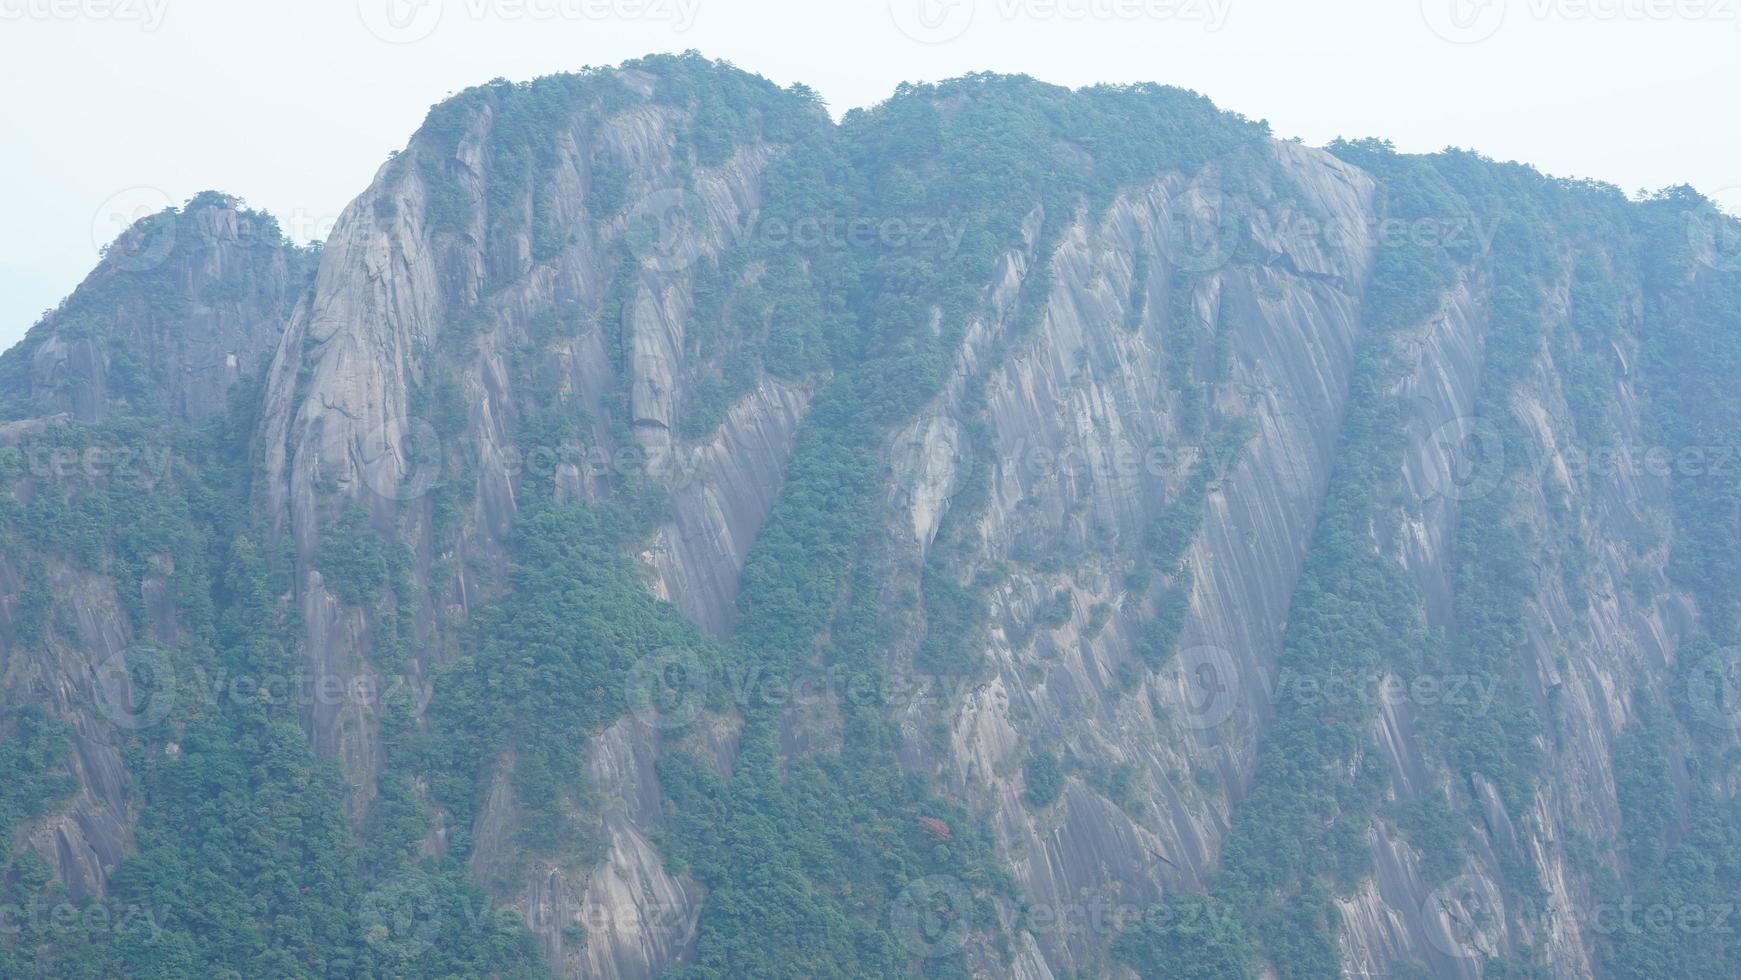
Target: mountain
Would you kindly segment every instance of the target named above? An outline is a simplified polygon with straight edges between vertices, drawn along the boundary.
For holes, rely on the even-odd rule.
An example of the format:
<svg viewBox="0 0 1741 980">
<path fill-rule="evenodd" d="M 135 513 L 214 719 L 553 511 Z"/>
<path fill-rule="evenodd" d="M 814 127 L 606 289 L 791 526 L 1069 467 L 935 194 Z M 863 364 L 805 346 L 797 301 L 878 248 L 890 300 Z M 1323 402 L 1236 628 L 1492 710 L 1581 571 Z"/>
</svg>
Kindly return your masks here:
<svg viewBox="0 0 1741 980">
<path fill-rule="evenodd" d="M 915 86 L 833 123 L 816 95 L 688 54 L 468 90 L 439 105 L 314 249 L 287 243 L 270 217 L 218 193 L 142 221 L 0 363 L 0 922 L 0 974 L 173 976 L 1726 977 L 1741 971 L 1731 911 L 1741 892 L 1736 616 L 1741 597 L 1741 273 L 1736 224 L 1686 187 L 1638 197 L 1456 150 L 1411 156 L 1371 138 L 1310 149 L 1185 91 L 1149 85 L 1066 89 L 993 74 Z"/>
</svg>

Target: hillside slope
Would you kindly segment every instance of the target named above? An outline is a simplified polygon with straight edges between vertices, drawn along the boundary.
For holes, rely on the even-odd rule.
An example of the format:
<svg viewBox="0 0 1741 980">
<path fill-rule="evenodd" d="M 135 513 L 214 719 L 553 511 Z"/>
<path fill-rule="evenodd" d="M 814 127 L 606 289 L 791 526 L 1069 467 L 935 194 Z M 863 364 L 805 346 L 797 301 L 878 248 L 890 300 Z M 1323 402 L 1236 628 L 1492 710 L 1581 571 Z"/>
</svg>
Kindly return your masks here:
<svg viewBox="0 0 1741 980">
<path fill-rule="evenodd" d="M 834 124 L 816 96 L 689 55 L 470 90 L 438 106 L 313 251 L 284 243 L 269 218 L 212 193 L 130 230 L 87 282 L 0 361 L 0 907 L 103 909 L 103 928 L 32 915 L 0 939 L 0 974 L 744 976 L 1733 976 L 1741 963 L 1734 932 L 1715 925 L 1741 890 L 1733 652 L 1741 535 L 1740 267 L 1733 223 L 1684 188 L 1641 199 L 1457 151 L 1409 157 L 1371 140 L 1308 149 L 1183 91 L 1152 86 L 1063 89 L 1004 75 L 909 87 Z"/>
</svg>

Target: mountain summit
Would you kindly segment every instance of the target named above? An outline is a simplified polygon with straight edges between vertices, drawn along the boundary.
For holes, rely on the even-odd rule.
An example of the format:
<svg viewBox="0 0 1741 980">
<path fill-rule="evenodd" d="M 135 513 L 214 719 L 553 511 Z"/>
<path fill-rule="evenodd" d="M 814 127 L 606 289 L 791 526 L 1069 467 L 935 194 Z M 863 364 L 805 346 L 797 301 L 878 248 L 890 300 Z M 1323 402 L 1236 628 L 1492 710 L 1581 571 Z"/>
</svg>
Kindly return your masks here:
<svg viewBox="0 0 1741 980">
<path fill-rule="evenodd" d="M 1147 85 L 1065 89 L 998 74 L 913 86 L 833 123 L 816 95 L 688 54 L 468 90 L 439 105 L 314 249 L 287 243 L 270 217 L 214 192 L 134 225 L 75 292 L 0 359 L 0 921 L 0 975 L 893 977 L 1735 976 L 1737 933 L 1715 925 L 1741 895 L 1734 648 L 1741 591 L 1741 270 L 1735 223 L 1686 188 L 1638 198 L 1461 151 L 1409 156 L 1376 139 L 1308 148 L 1183 90 Z"/>
</svg>

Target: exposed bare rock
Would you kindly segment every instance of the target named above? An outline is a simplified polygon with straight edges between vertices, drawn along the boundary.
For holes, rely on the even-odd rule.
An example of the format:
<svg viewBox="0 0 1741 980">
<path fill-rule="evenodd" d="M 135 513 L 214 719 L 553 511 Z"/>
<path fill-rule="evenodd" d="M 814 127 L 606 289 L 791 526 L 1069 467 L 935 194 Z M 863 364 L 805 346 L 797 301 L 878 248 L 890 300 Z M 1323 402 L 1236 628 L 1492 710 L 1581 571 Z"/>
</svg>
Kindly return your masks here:
<svg viewBox="0 0 1741 980">
<path fill-rule="evenodd" d="M 290 654 L 318 691 L 429 690 L 475 641 L 468 628 L 516 582 L 515 519 L 553 501 L 634 513 L 638 584 L 723 645 L 738 627 L 740 577 L 841 368 L 835 350 L 783 371 L 743 354 L 782 328 L 819 345 L 838 342 L 832 309 L 771 313 L 732 306 L 772 264 L 740 247 L 795 179 L 782 170 L 798 138 L 749 112 L 718 145 L 719 121 L 636 67 L 571 76 L 556 90 L 492 83 L 444 105 L 343 213 L 315 261 L 234 200 L 211 195 L 129 233 L 78 292 L 1 361 L 0 450 L 114 418 L 206 420 L 237 390 L 258 398 L 248 485 L 256 546 L 292 567 L 268 600 L 299 631 Z M 1148 173 L 1069 213 L 1016 199 L 960 310 L 903 311 L 916 331 L 960 341 L 930 362 L 925 403 L 885 429 L 863 485 L 882 611 L 896 627 L 871 656 L 927 696 L 891 702 L 901 766 L 927 774 L 984 826 L 1015 893 L 990 899 L 1003 930 L 970 936 L 964 958 L 976 977 L 1135 976 L 1112 955 L 1121 924 L 1171 894 L 1209 885 L 1276 714 L 1290 610 L 1346 436 L 1351 383 L 1373 337 L 1372 291 L 1390 203 L 1374 178 L 1325 151 L 1255 137 L 1238 151 L 1189 172 Z M 1589 421 L 1573 410 L 1580 375 L 1569 282 L 1550 289 L 1545 337 L 1494 399 L 1496 310 L 1505 297 L 1476 262 L 1438 295 L 1431 314 L 1385 334 L 1390 390 L 1401 409 L 1395 488 L 1373 502 L 1368 553 L 1413 586 L 1433 640 L 1457 639 L 1460 527 L 1471 499 L 1497 492 L 1532 558 L 1514 681 L 1543 723 L 1534 797 L 1508 801 L 1501 772 L 1446 773 L 1433 716 L 1407 697 L 1379 700 L 1361 732 L 1388 773 L 1375 814 L 1347 825 L 1370 870 L 1335 895 L 1343 975 L 1480 976 L 1485 958 L 1533 958 L 1557 978 L 1598 972 L 1589 852 L 1623 842 L 1615 746 L 1646 698 L 1667 698 L 1679 645 L 1699 628 L 1701 610 L 1667 568 L 1674 523 L 1668 474 L 1637 465 L 1591 466 Z M 528 746 L 490 745 L 467 827 L 440 810 L 425 779 L 411 782 L 434 820 L 419 857 L 466 857 L 462 872 L 525 923 L 557 976 L 630 980 L 655 977 L 695 955 L 709 885 L 660 854 L 671 813 L 656 768 L 678 740 L 730 779 L 747 718 L 715 703 L 681 734 L 635 712 L 572 733 L 563 839 L 532 852 L 514 777 Z M 186 641 L 172 560 L 154 553 L 125 588 L 114 555 L 0 554 L 0 708 L 30 702 L 68 726 L 75 793 L 15 832 L 75 898 L 100 897 L 134 844 L 138 802 L 123 754 L 128 661 Z M 309 745 L 343 772 L 351 828 L 363 835 L 397 751 L 381 698 L 341 695 L 298 705 Z M 1651 439 L 1634 276 L 1616 276 L 1626 314 L 1597 352 L 1609 440 L 1628 447 Z M 927 677 L 928 575 L 951 576 L 979 604 L 961 675 Z M 395 580 L 360 601 L 325 564 L 323 549 L 359 513 L 394 551 Z M 781 718 L 781 751 L 794 755 L 840 745 L 844 712 L 823 698 Z M 1419 801 L 1443 802 L 1461 818 L 1455 859 L 1442 862 L 1398 814 Z M 1488 435 L 1476 405 L 1497 405 L 1515 438 L 1498 470 L 1468 469 L 1464 444 Z M 1154 528 L 1181 507 L 1192 518 L 1175 567 L 1154 568 Z M 1182 627 L 1164 652 L 1148 644 L 1170 597 L 1182 597 Z M 37 459 L 11 491 L 19 506 L 58 486 Z M 52 593 L 33 644 L 16 639 L 41 583 Z M 1058 759 L 1060 790 L 1036 799 L 1032 763 Z M 421 696 L 408 724 L 421 733 L 438 723 Z M 1058 159 L 1093 172 L 1092 153 L 1070 145 Z M 1373 679 L 1382 690 L 1403 684 L 1392 664 Z M 845 132 L 807 101 L 822 135 Z M 815 637 L 818 663 L 838 636 Z"/>
<path fill-rule="evenodd" d="M 307 298 L 292 315 L 268 377 L 260 442 L 266 454 L 260 504 L 269 525 L 295 542 L 307 670 L 348 685 L 375 672 L 370 647 L 389 609 L 349 607 L 327 588 L 314 560 L 324 530 L 346 505 L 366 505 L 378 527 L 407 527 L 418 544 L 416 589 L 427 596 L 434 567 L 502 562 L 504 540 L 530 480 L 567 499 L 601 500 L 617 480 L 643 471 L 671 495 L 670 516 L 645 553 L 659 594 L 705 629 L 722 634 L 731 626 L 738 573 L 774 498 L 813 385 L 761 377 L 712 434 L 692 443 L 677 436 L 680 413 L 700 372 L 685 332 L 694 308 L 694 266 L 733 245 L 759 203 L 759 174 L 779 152 L 775 144 L 746 144 L 718 167 L 693 169 L 679 139 L 682 110 L 650 101 L 629 72 L 599 82 L 638 91 L 625 107 L 597 111 L 584 101 L 560 127 L 538 201 L 562 227 L 580 228 L 552 255 L 534 258 L 535 225 L 525 196 L 505 213 L 489 201 L 497 107 L 486 100 L 466 117 L 451 150 L 427 132 L 377 174 L 374 184 L 340 215 Z M 522 911 L 553 963 L 576 976 L 652 977 L 686 946 L 700 898 L 695 883 L 666 875 L 646 835 L 659 814 L 650 770 L 657 733 L 637 733 L 642 805 L 606 811 L 603 860 L 529 867 L 515 854 L 513 795 L 499 772 L 474 828 L 473 875 Z M 348 809 L 360 821 L 385 754 L 377 738 L 379 703 L 345 701 L 304 711 L 312 744 L 340 763 L 352 787 Z M 532 355 L 557 366 L 558 397 L 590 419 L 571 445 L 526 444 L 528 378 L 517 360 L 529 336 L 550 322 L 578 325 Z M 418 392 L 442 379 L 457 385 L 467 409 L 461 430 L 440 434 L 417 407 Z M 457 539 L 438 552 L 431 536 L 430 491 L 461 480 L 466 507 Z M 626 173 L 629 205 L 598 205 L 601 159 Z M 462 572 L 439 605 L 463 614 L 487 586 Z M 466 200 L 462 214 L 440 214 L 433 181 Z M 682 221 L 644 242 L 637 221 Z M 610 306 L 624 261 L 629 265 L 620 309 Z M 411 666 L 417 684 L 435 664 L 420 656 Z M 444 625 L 425 616 L 418 633 L 426 638 Z M 627 792 L 608 778 L 599 782 L 606 796 Z M 605 735 L 598 758 L 612 757 L 612 735 Z M 582 461 L 552 463 L 572 450 Z"/>
<path fill-rule="evenodd" d="M 1110 929 L 1094 929 L 1085 896 L 1139 911 L 1170 887 L 1195 887 L 1212 866 L 1230 800 L 1249 773 L 1288 601 L 1327 480 L 1348 373 L 1369 246 L 1358 230 L 1331 247 L 1297 235 L 1274 236 L 1279 262 L 1266 266 L 1224 265 L 1192 278 L 1199 255 L 1178 255 L 1176 211 L 1202 212 L 1207 200 L 1235 215 L 1266 213 L 1258 202 L 1227 200 L 1211 172 L 1173 177 L 1122 195 L 1097 224 L 1074 223 L 1049 258 L 1055 278 L 1038 331 L 993 367 L 987 397 L 995 442 L 991 502 L 978 521 L 986 546 L 974 563 L 1022 562 L 1021 553 L 1070 555 L 1065 579 L 1020 568 L 1001 591 L 990 651 L 998 676 L 958 705 L 945 772 L 990 812 L 1005 858 L 1035 906 L 1076 911 L 1037 941 L 1052 968 L 1106 970 Z M 1169 289 L 1189 290 L 1191 309 L 1229 337 L 1229 378 L 1216 387 L 1215 410 L 1252 421 L 1256 434 L 1207 501 L 1203 529 L 1187 558 L 1199 575 L 1181 648 L 1198 652 L 1125 694 L 1114 679 L 1150 599 L 1120 594 L 1121 577 L 1102 555 L 1135 546 L 1185 470 L 1163 451 L 1181 439 L 1164 370 Z M 1036 813 L 1023 803 L 1017 772 L 1028 746 L 1041 737 L 1109 767 L 1131 765 L 1141 788 L 1122 809 L 1073 779 L 1058 805 Z M 1298 208 L 1318 221 L 1357 230 L 1369 227 L 1373 185 L 1365 176 L 1325 155 L 1278 145 L 1274 161 L 1307 193 Z M 921 544 L 928 544 L 946 500 L 965 419 L 951 419 L 946 401 L 915 441 L 907 508 Z M 1017 646 L 1038 602 L 1067 581 L 1081 610 L 1101 602 L 1116 610 L 1104 630 L 1088 636 L 1078 619 Z M 1150 262 L 1147 309 L 1127 309 L 1137 262 Z M 1185 776 L 1202 766 L 1225 788 L 1209 796 Z M 1015 291 L 1008 279 L 989 290 L 994 315 Z M 1014 255 L 1004 268 L 1019 281 L 1025 259 Z M 1289 209 L 1272 217 L 1277 224 L 1300 217 Z M 1203 701 L 1203 670 L 1216 693 Z M 1149 705 L 1168 705 L 1165 721 Z"/>
<path fill-rule="evenodd" d="M 117 403 L 136 411 L 160 408 L 174 416 L 196 421 L 223 408 L 231 385 L 256 371 L 278 343 L 288 311 L 301 293 L 310 263 L 307 252 L 286 241 L 270 216 L 248 210 L 237 200 L 209 192 L 194 198 L 183 212 L 169 211 L 143 219 L 112 245 L 93 274 L 6 356 L 28 359 L 29 410 L 41 414 L 64 412 L 89 423 L 105 417 Z"/>
</svg>

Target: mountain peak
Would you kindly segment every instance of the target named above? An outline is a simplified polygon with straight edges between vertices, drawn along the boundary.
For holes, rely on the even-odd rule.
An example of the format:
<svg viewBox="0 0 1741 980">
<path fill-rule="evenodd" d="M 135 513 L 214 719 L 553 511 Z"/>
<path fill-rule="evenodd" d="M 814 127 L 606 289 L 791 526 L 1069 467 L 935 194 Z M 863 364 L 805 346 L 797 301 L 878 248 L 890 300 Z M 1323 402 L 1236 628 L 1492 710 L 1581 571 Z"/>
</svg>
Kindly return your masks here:
<svg viewBox="0 0 1741 980">
<path fill-rule="evenodd" d="M 101 250 L 101 260 L 86 280 L 30 330 L 23 341 L 0 356 L 0 415 L 13 418 L 65 411 L 84 421 L 96 421 L 116 411 L 199 418 L 221 407 L 230 384 L 259 368 L 259 360 L 272 349 L 313 264 L 308 250 L 288 242 L 272 215 L 248 208 L 239 196 L 204 190 L 184 203 L 136 218 Z"/>
</svg>

